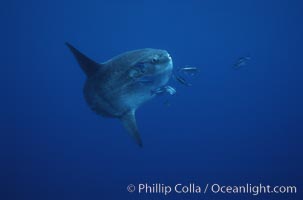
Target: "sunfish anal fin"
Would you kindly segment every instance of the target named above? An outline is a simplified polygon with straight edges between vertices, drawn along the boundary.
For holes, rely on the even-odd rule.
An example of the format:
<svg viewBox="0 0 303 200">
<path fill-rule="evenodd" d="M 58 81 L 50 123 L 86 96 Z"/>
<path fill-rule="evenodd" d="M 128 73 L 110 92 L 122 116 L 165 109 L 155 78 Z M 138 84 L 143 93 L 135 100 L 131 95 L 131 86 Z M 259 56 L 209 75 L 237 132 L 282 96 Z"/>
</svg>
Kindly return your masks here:
<svg viewBox="0 0 303 200">
<path fill-rule="evenodd" d="M 135 113 L 134 111 L 131 111 L 127 113 L 120 118 L 124 126 L 132 137 L 134 138 L 137 144 L 141 147 L 143 147 L 143 144 L 138 130 L 136 122 Z"/>
</svg>

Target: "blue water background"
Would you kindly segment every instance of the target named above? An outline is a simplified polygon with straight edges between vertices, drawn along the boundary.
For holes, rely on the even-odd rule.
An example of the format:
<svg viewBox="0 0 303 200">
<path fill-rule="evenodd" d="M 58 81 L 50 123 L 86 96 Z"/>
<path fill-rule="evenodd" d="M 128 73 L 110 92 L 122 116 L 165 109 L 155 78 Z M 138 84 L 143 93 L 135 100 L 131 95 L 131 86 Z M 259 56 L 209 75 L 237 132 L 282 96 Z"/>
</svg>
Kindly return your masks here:
<svg viewBox="0 0 303 200">
<path fill-rule="evenodd" d="M 9 142 L 2 141 L 1 149 L 3 156 L 1 168 L 3 173 L 2 186 L 6 199 L 54 200 L 65 199 L 124 199 L 252 199 L 253 195 L 172 195 L 168 196 L 128 193 L 125 187 L 131 183 L 158 183 L 169 184 L 194 182 L 199 185 L 214 183 L 229 185 L 257 184 L 261 183 L 275 185 L 297 185 L 299 192 L 295 195 L 261 195 L 265 199 L 302 199 L 303 157 L 302 153 L 303 113 L 303 37 L 303 5 L 302 1 L 265 0 L 209 0 L 165 1 L 161 0 L 145 1 L 63 1 L 14 0 L 1 3 L 2 28 L 1 73 L 2 101 L 2 134 Z M 145 147 L 140 149 L 128 135 L 118 120 L 103 118 L 93 113 L 87 106 L 82 94 L 85 76 L 65 44 L 66 40 L 98 62 L 102 62 L 122 52 L 146 47 L 165 49 L 172 55 L 175 67 L 190 65 L 200 67 L 199 75 L 190 79 L 193 87 L 185 87 L 173 81 L 169 83 L 177 89 L 177 95 L 169 98 L 170 106 L 163 105 L 165 98 L 160 97 L 145 104 L 137 112 L 137 121 Z M 247 65 L 238 70 L 233 70 L 233 65 L 240 56 L 252 56 Z"/>
</svg>

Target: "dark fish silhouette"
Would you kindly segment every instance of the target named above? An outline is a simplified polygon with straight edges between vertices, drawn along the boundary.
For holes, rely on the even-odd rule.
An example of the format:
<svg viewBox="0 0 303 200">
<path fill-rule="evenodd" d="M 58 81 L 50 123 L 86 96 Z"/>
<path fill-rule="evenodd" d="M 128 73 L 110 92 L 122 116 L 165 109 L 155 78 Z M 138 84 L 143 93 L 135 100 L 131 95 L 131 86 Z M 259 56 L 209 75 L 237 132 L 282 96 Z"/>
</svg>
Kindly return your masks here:
<svg viewBox="0 0 303 200">
<path fill-rule="evenodd" d="M 178 72 L 181 73 L 187 74 L 192 76 L 197 74 L 199 71 L 200 70 L 196 67 L 186 66 L 181 68 L 180 69 L 179 67 Z"/>
<path fill-rule="evenodd" d="M 250 56 L 246 56 L 244 57 L 240 57 L 234 65 L 234 67 L 233 65 L 234 69 L 238 69 L 248 64 L 246 63 L 252 58 Z"/>
<path fill-rule="evenodd" d="M 175 80 L 176 80 L 180 83 L 186 86 L 191 86 L 191 84 L 186 81 L 185 78 L 184 78 L 177 74 L 172 75 L 174 76 Z"/>
<path fill-rule="evenodd" d="M 156 88 L 156 89 L 151 91 L 151 94 L 155 94 L 160 95 L 167 93 L 171 95 L 172 95 L 176 94 L 176 92 L 175 88 L 174 88 L 170 86 L 162 86 L 164 87 Z"/>
</svg>

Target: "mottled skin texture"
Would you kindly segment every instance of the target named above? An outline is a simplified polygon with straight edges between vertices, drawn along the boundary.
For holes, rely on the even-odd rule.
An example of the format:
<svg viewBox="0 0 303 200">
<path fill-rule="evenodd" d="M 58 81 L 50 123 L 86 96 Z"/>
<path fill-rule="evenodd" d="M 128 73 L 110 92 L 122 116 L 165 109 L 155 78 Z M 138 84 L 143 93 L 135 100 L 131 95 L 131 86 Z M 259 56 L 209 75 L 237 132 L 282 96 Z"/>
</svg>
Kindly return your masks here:
<svg viewBox="0 0 303 200">
<path fill-rule="evenodd" d="M 84 95 L 87 102 L 91 109 L 101 116 L 117 118 L 121 119 L 125 127 L 134 138 L 139 145 L 142 146 L 142 142 L 136 125 L 135 114 L 136 109 L 140 107 L 145 102 L 156 96 L 151 91 L 163 86 L 167 83 L 171 75 L 173 66 L 171 57 L 169 55 L 166 50 L 150 49 L 141 49 L 127 52 L 113 58 L 104 63 L 100 64 L 95 63 L 81 53 L 71 45 L 67 44 L 73 53 L 84 71 L 88 76 L 84 88 Z"/>
<path fill-rule="evenodd" d="M 84 89 L 84 93 L 86 100 L 93 110 L 99 114 L 110 117 L 121 117 L 126 113 L 130 111 L 135 110 L 143 103 L 152 98 L 155 95 L 151 95 L 151 90 L 155 89 L 164 85 L 168 82 L 172 69 L 172 65 L 167 52 L 162 50 L 147 49 L 143 49 L 125 53 L 110 60 L 103 64 L 104 68 L 94 75 L 87 79 Z M 136 63 L 144 63 L 147 65 L 148 69 L 145 74 L 138 78 L 134 78 L 129 75 L 131 70 L 137 67 Z M 140 78 L 148 76 L 151 80 L 147 83 L 142 83 L 138 81 Z M 155 56 L 160 58 L 157 62 L 152 63 L 152 60 Z"/>
</svg>

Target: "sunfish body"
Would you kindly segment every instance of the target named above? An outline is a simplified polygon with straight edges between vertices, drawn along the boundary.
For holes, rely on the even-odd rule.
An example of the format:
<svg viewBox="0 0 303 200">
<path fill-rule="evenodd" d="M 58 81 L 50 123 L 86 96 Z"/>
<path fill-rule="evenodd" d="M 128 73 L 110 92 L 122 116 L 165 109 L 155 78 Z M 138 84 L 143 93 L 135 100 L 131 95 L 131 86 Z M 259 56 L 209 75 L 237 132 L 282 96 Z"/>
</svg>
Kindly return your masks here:
<svg viewBox="0 0 303 200">
<path fill-rule="evenodd" d="M 78 62 L 87 77 L 84 87 L 84 96 L 87 103 L 93 111 L 105 117 L 117 118 L 121 120 L 124 126 L 139 146 L 142 146 L 142 141 L 136 124 L 135 111 L 145 102 L 153 98 L 156 94 L 150 92 L 167 84 L 172 72 L 173 66 L 172 60 L 167 51 L 156 49 L 142 49 L 126 52 L 111 59 L 103 63 L 98 63 L 92 60 L 83 54 L 71 45 L 66 43 Z"/>
</svg>

